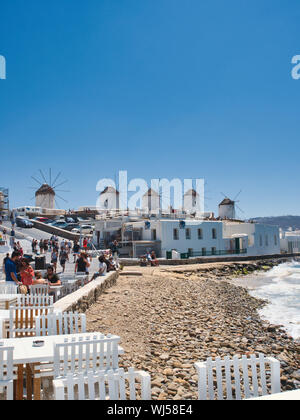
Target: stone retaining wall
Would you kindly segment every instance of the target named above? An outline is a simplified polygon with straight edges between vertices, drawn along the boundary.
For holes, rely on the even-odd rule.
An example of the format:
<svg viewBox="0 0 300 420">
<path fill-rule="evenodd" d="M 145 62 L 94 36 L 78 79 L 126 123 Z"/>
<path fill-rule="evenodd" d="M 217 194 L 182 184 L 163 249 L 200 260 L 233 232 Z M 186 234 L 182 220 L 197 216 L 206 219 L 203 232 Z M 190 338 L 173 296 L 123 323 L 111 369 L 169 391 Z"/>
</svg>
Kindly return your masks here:
<svg viewBox="0 0 300 420">
<path fill-rule="evenodd" d="M 44 223 L 33 220 L 30 221 L 34 224 L 35 228 L 47 233 L 70 240 L 74 241 L 75 240 L 79 241 L 80 239 L 80 234 L 73 233 Z M 88 236 L 90 235 L 86 235 L 84 236 Z"/>
<path fill-rule="evenodd" d="M 54 305 L 55 309 L 61 310 L 63 312 L 78 312 L 82 313 L 86 312 L 89 307 L 95 303 L 100 295 L 107 289 L 115 285 L 119 276 L 119 272 L 113 272 L 108 274 L 104 277 L 100 277 L 74 292 L 58 301 Z"/>
</svg>

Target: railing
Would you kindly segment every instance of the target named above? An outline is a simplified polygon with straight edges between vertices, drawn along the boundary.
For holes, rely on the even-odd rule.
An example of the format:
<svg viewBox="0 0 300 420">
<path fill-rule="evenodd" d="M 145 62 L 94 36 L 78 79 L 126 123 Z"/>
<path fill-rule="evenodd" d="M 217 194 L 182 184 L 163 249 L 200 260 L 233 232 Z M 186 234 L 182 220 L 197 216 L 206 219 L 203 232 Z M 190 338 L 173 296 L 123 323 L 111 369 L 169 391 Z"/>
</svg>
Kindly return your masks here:
<svg viewBox="0 0 300 420">
<path fill-rule="evenodd" d="M 202 257 L 209 256 L 214 256 L 233 255 L 238 255 L 245 254 L 247 253 L 247 249 L 242 249 L 238 250 L 228 250 L 210 251 L 190 252 L 181 254 L 181 258 L 197 257 L 204 256 Z"/>
</svg>

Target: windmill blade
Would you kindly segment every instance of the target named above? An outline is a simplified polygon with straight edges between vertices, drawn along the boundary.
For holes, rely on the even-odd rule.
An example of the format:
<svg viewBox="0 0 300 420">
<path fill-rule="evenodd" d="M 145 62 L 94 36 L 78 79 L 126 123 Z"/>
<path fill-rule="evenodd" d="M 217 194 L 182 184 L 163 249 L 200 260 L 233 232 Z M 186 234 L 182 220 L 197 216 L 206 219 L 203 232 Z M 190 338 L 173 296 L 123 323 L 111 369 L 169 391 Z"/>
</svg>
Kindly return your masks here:
<svg viewBox="0 0 300 420">
<path fill-rule="evenodd" d="M 52 187 L 53 187 L 61 175 L 61 172 L 59 172 L 51 186 Z"/>
<path fill-rule="evenodd" d="M 234 201 L 236 202 L 236 200 L 238 197 L 242 192 L 242 190 L 240 190 L 233 200 Z"/>
<path fill-rule="evenodd" d="M 229 197 L 222 192 L 219 192 L 226 198 L 227 198 Z"/>
<path fill-rule="evenodd" d="M 58 189 L 54 190 L 58 192 L 70 193 L 72 191 L 68 190 L 56 190 Z"/>
<path fill-rule="evenodd" d="M 36 177 L 31 176 L 32 179 L 40 185 L 42 185 L 42 183 L 35 178 Z"/>
<path fill-rule="evenodd" d="M 42 177 L 44 180 L 47 185 L 47 183 L 46 179 L 42 171 L 41 170 L 40 168 L 39 171 L 41 173 Z"/>
<path fill-rule="evenodd" d="M 50 184 L 49 184 L 51 187 L 52 183 L 52 172 L 50 167 L 49 169 L 49 178 Z"/>
<path fill-rule="evenodd" d="M 245 213 L 237 204 L 236 206 L 244 215 Z"/>
<path fill-rule="evenodd" d="M 54 189 L 67 183 L 68 181 L 69 180 L 65 180 L 65 181 L 57 185 L 53 186 L 53 190 Z"/>
<path fill-rule="evenodd" d="M 68 201 L 56 194 L 56 195 L 58 198 L 66 203 L 68 203 Z"/>
</svg>

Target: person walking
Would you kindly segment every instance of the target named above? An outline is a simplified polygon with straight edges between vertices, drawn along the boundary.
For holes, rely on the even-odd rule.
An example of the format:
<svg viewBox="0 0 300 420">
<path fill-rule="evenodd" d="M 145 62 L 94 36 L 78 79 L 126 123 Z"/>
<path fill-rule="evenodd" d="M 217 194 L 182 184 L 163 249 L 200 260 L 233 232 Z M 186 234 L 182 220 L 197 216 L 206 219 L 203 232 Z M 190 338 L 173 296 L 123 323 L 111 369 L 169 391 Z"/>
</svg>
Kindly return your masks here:
<svg viewBox="0 0 300 420">
<path fill-rule="evenodd" d="M 80 246 L 76 240 L 74 243 L 73 249 L 74 263 L 76 263 L 76 261 L 80 254 Z"/>
<path fill-rule="evenodd" d="M 39 243 L 40 250 L 40 254 L 43 254 L 44 252 L 44 241 L 41 239 Z"/>
<path fill-rule="evenodd" d="M 81 273 L 90 274 L 88 273 L 88 269 L 90 266 L 90 262 L 89 264 L 87 256 L 85 252 L 81 252 L 80 256 L 77 261 L 75 267 L 75 273 Z"/>
<path fill-rule="evenodd" d="M 65 248 L 62 248 L 62 249 L 60 253 L 59 260 L 60 258 L 60 265 L 62 266 L 63 272 L 64 274 L 65 270 L 65 266 L 67 259 L 68 261 L 68 256 L 67 252 Z"/>
<path fill-rule="evenodd" d="M 83 243 L 83 248 L 86 253 L 87 250 L 88 242 L 87 238 L 84 238 Z"/>
<path fill-rule="evenodd" d="M 57 250 L 55 249 L 53 249 L 51 253 L 51 263 L 53 266 L 55 274 L 57 271 L 58 254 Z"/>
</svg>

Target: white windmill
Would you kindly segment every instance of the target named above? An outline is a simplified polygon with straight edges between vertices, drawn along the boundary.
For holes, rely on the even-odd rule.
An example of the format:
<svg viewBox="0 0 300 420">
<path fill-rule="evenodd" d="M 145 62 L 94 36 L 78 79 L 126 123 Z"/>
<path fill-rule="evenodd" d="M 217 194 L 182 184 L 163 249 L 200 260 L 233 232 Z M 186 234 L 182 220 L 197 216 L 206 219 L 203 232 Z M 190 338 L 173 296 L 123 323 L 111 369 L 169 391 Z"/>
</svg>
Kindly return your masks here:
<svg viewBox="0 0 300 420">
<path fill-rule="evenodd" d="M 31 199 L 35 199 L 35 203 L 36 207 L 40 207 L 44 209 L 55 209 L 56 204 L 58 208 L 60 207 L 58 201 L 61 200 L 67 203 L 67 200 L 57 194 L 58 192 L 62 192 L 66 193 L 70 191 L 65 190 L 57 189 L 68 182 L 68 180 L 61 181 L 61 173 L 60 171 L 54 178 L 52 181 L 52 171 L 53 170 L 49 169 L 49 179 L 47 180 L 41 169 L 39 172 L 41 177 L 41 181 L 38 177 L 32 176 L 31 177 L 38 185 L 39 183 L 39 188 L 33 187 L 29 187 L 35 190 L 35 196 Z"/>
</svg>

